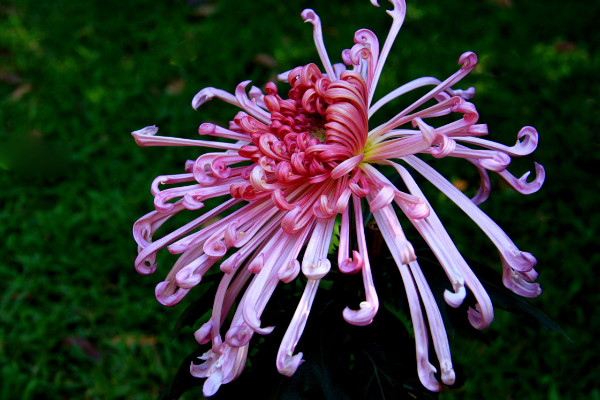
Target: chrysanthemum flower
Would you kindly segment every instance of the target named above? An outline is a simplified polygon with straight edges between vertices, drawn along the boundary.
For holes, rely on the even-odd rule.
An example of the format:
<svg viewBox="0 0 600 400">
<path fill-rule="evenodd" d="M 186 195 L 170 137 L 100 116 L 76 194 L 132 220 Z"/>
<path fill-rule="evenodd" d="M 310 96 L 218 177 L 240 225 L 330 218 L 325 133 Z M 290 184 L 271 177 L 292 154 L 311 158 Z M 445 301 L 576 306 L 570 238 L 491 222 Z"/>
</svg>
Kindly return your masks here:
<svg viewBox="0 0 600 400">
<path fill-rule="evenodd" d="M 478 113 L 470 101 L 475 89 L 459 90 L 451 88 L 476 66 L 477 57 L 472 51 L 459 56 L 460 69 L 442 82 L 434 77 L 422 77 L 399 87 L 373 104 L 372 100 L 383 66 L 403 21 L 406 9 L 404 0 L 391 0 L 393 24 L 381 49 L 376 35 L 366 29 L 357 30 L 353 46 L 342 53 L 343 64 L 332 64 L 324 46 L 319 18 L 313 10 L 304 10 L 301 17 L 314 26 L 314 38 L 323 70 L 311 63 L 280 75 L 292 87 L 286 93 L 270 82 L 263 92 L 246 81 L 239 84 L 233 94 L 214 88 L 204 88 L 192 99 L 194 109 L 214 97 L 241 108 L 227 128 L 204 122 L 199 128 L 199 134 L 227 140 L 194 140 L 156 136 L 157 128 L 150 126 L 132 133 L 140 146 L 193 146 L 215 150 L 186 163 L 185 174 L 158 176 L 152 184 L 155 210 L 136 221 L 133 231 L 139 254 L 134 264 L 139 273 L 150 274 L 156 270 L 156 253 L 164 247 L 180 257 L 155 291 L 158 302 L 171 307 L 179 302 L 215 263 L 223 273 L 215 297 L 210 320 L 194 333 L 200 344 L 212 343 L 212 348 L 189 367 L 193 376 L 205 378 L 204 394 L 209 396 L 243 372 L 252 336 L 269 334 L 275 327 L 261 325 L 261 316 L 277 286 L 295 280 L 300 272 L 306 277 L 306 286 L 281 343 L 275 363 L 279 372 L 290 377 L 304 360 L 294 351 L 303 331 L 321 279 L 330 271 L 329 251 L 336 223 L 340 225 L 336 265 L 342 273 L 361 273 L 365 297 L 358 309 L 345 308 L 342 315 L 349 324 L 369 325 L 378 311 L 379 301 L 373 281 L 365 237 L 363 206 L 370 210 L 398 268 L 407 294 L 415 336 L 418 374 L 423 385 L 434 392 L 442 388 L 427 352 L 430 333 L 439 364 L 441 381 L 450 386 L 455 380 L 448 341 L 438 306 L 398 217 L 414 226 L 436 256 L 453 289 L 444 292 L 445 301 L 454 308 L 462 304 L 468 288 L 476 298 L 477 306 L 468 309 L 468 319 L 476 329 L 485 329 L 493 320 L 493 307 L 487 292 L 465 261 L 412 176 L 417 173 L 434 185 L 480 227 L 500 252 L 504 285 L 521 296 L 534 297 L 541 293 L 534 268 L 536 261 L 532 254 L 520 251 L 506 234 L 477 206 L 490 195 L 489 170 L 498 174 L 509 185 L 523 195 L 537 191 L 544 181 L 544 169 L 536 163 L 534 180 L 527 180 L 528 174 L 517 179 L 506 170 L 513 156 L 529 155 L 536 148 L 538 135 L 533 127 L 522 128 L 516 144 L 510 147 L 481 138 L 488 133 L 486 124 L 478 124 Z M 459 157 L 476 167 L 482 180 L 478 193 L 471 200 L 420 157 Z M 425 95 L 381 125 L 371 126 L 369 120 L 382 106 L 406 93 L 422 87 L 431 87 Z M 202 210 L 207 199 L 220 198 L 220 205 L 199 214 L 194 220 L 157 240 L 153 235 L 165 221 L 184 210 Z M 379 166 L 390 166 L 397 172 L 401 188 L 380 172 Z M 455 122 L 440 124 L 437 116 L 456 116 Z M 226 317 L 236 303 L 232 318 L 226 324 Z"/>
</svg>

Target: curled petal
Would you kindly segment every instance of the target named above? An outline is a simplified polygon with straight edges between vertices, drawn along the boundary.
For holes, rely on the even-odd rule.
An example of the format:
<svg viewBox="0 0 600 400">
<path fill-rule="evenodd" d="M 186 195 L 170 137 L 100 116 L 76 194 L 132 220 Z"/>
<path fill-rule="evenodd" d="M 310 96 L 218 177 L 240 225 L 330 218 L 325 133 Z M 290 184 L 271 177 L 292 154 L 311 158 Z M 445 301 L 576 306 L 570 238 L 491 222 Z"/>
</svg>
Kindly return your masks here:
<svg viewBox="0 0 600 400">
<path fill-rule="evenodd" d="M 242 260 L 241 261 L 242 258 L 239 253 L 235 252 L 237 253 L 232 254 L 231 256 L 221 263 L 220 268 L 222 272 L 227 273 L 231 273 L 235 271 L 239 266 Z"/>
<path fill-rule="evenodd" d="M 527 282 L 526 279 L 528 279 L 524 274 L 518 271 L 515 271 L 510 268 L 504 268 L 503 275 L 503 282 L 505 286 L 510 290 L 519 295 L 524 297 L 533 298 L 537 297 L 543 292 L 539 283 L 535 283 Z"/>
<path fill-rule="evenodd" d="M 372 212 L 377 211 L 390 204 L 394 199 L 395 189 L 390 185 L 385 185 L 378 191 L 372 202 L 370 202 L 370 207 Z"/>
<path fill-rule="evenodd" d="M 199 329 L 195 331 L 194 336 L 196 340 L 199 344 L 205 344 L 209 342 L 212 338 L 211 332 L 212 332 L 214 326 L 212 318 L 209 321 L 202 325 Z"/>
<path fill-rule="evenodd" d="M 190 372 L 192 376 L 200 378 L 206 378 L 210 373 L 210 368 L 213 361 L 217 356 L 212 349 L 198 358 L 201 360 L 205 360 L 205 362 L 201 364 L 197 365 L 192 363 L 190 366 Z"/>
<path fill-rule="evenodd" d="M 204 147 L 229 150 L 239 150 L 242 144 L 202 140 L 198 140 L 178 138 L 159 136 L 153 136 L 153 134 L 140 134 L 138 130 L 131 133 L 138 145 L 143 147 L 148 146 L 179 146 Z"/>
<path fill-rule="evenodd" d="M 354 65 L 359 65 L 366 59 L 372 58 L 372 56 L 370 48 L 364 45 L 360 44 L 356 44 L 350 49 L 350 53 L 348 53 L 350 61 Z"/>
<path fill-rule="evenodd" d="M 285 354 L 277 358 L 277 366 L 278 372 L 284 375 L 289 377 L 293 376 L 297 369 L 303 362 L 304 360 L 302 359 L 303 353 L 299 353 L 295 355 Z"/>
<path fill-rule="evenodd" d="M 204 251 L 206 255 L 212 258 L 216 259 L 220 259 L 225 255 L 227 251 L 227 247 L 225 243 L 220 239 L 224 236 L 220 233 L 212 236 L 207 240 L 203 246 Z"/>
<path fill-rule="evenodd" d="M 144 275 L 151 274 L 157 269 L 156 257 L 156 253 L 165 246 L 170 237 L 177 237 L 177 231 L 155 242 L 151 241 L 155 231 L 165 222 L 172 217 L 174 213 L 169 214 L 165 214 L 154 211 L 147 214 L 134 223 L 133 234 L 135 240 L 138 245 L 138 255 L 135 261 L 135 267 L 137 272 Z M 174 211 L 180 211 L 181 206 L 179 209 Z"/>
<path fill-rule="evenodd" d="M 422 219 L 427 218 L 430 214 L 430 208 L 426 201 L 422 200 L 418 202 L 406 202 L 402 208 L 401 206 L 402 210 L 406 215 L 408 217 L 414 219 Z M 398 199 L 398 196 L 396 196 L 396 201 L 399 202 L 402 201 Z"/>
<path fill-rule="evenodd" d="M 303 211 L 304 211 L 301 207 L 297 206 L 292 210 L 287 212 L 283 218 L 281 224 L 283 231 L 289 234 L 293 234 L 301 230 L 307 224 L 309 219 L 303 217 Z"/>
<path fill-rule="evenodd" d="M 198 183 L 205 185 L 213 185 L 217 182 L 218 178 L 213 175 L 211 168 L 212 163 L 214 159 L 214 154 L 205 154 L 195 159 L 197 160 L 193 163 L 192 170 L 194 178 Z"/>
<path fill-rule="evenodd" d="M 459 121 L 465 123 L 470 126 L 477 122 L 479 116 L 476 109 L 475 105 L 471 102 L 463 101 L 456 106 L 452 111 L 455 112 L 464 114 L 463 117 L 464 121 Z"/>
<path fill-rule="evenodd" d="M 177 284 L 180 288 L 186 289 L 190 289 L 199 284 L 202 278 L 202 274 L 196 271 L 201 267 L 192 266 L 194 267 L 186 267 L 180 270 L 175 276 L 175 280 Z"/>
<path fill-rule="evenodd" d="M 364 326 L 370 324 L 375 316 L 377 312 L 377 308 L 373 307 L 368 301 L 364 301 L 360 303 L 360 310 L 352 310 L 348 307 L 345 308 L 343 312 L 343 316 L 346 321 L 351 324 L 359 326 Z"/>
<path fill-rule="evenodd" d="M 157 133 L 159 129 L 154 125 L 150 126 L 148 126 L 143 128 L 139 130 L 133 131 L 132 134 L 135 138 L 139 136 L 153 136 Z"/>
<path fill-rule="evenodd" d="M 352 60 L 351 51 L 350 49 L 346 49 L 342 51 L 342 59 L 344 63 L 345 64 L 349 66 L 353 65 Z"/>
<path fill-rule="evenodd" d="M 532 254 L 528 252 L 521 251 L 515 248 L 510 251 L 506 251 L 501 254 L 503 266 L 511 268 L 521 272 L 526 272 L 532 270 L 536 266 L 537 262 L 536 258 Z"/>
<path fill-rule="evenodd" d="M 353 253 L 353 257 L 349 258 L 343 259 L 341 263 L 338 263 L 338 266 L 341 272 L 348 274 L 353 274 L 361 270 L 363 266 L 363 258 L 360 253 L 354 250 Z"/>
<path fill-rule="evenodd" d="M 186 187 L 182 187 L 172 188 L 161 191 L 155 195 L 154 200 L 154 206 L 157 211 L 164 214 L 169 213 L 175 212 L 175 208 L 178 202 L 169 202 L 181 197 L 189 191 L 191 191 L 198 186 L 192 185 Z"/>
<path fill-rule="evenodd" d="M 444 298 L 447 304 L 454 308 L 459 307 L 463 302 L 466 296 L 466 291 L 464 283 L 464 279 L 461 280 L 454 283 L 453 282 L 454 292 L 446 289 L 444 292 Z"/>
<path fill-rule="evenodd" d="M 251 261 L 249 266 L 248 267 L 248 268 L 252 273 L 257 274 L 261 271 L 264 265 L 264 258 L 265 258 L 263 253 L 260 253 Z"/>
<path fill-rule="evenodd" d="M 249 179 L 252 186 L 256 191 L 269 191 L 277 188 L 277 186 L 267 183 L 267 179 L 266 177 L 265 170 L 260 166 L 258 165 L 253 168 Z"/>
<path fill-rule="evenodd" d="M 509 154 L 514 155 L 526 155 L 530 154 L 537 148 L 538 140 L 538 133 L 536 129 L 530 126 L 525 126 L 519 131 L 518 136 L 518 140 L 516 144 L 511 149 Z"/>
<path fill-rule="evenodd" d="M 265 96 L 264 95 L 260 89 L 255 86 L 252 86 L 249 92 L 249 98 L 253 101 L 257 103 L 260 107 L 265 108 L 266 108 L 264 101 Z"/>
<path fill-rule="evenodd" d="M 157 229 L 173 215 L 159 213 L 156 211 L 152 211 L 139 219 L 134 223 L 133 230 L 133 235 L 138 247 L 142 249 L 152 245 L 152 238 Z"/>
<path fill-rule="evenodd" d="M 378 62 L 379 50 L 379 44 L 377 36 L 374 33 L 367 29 L 360 29 L 355 34 L 354 40 L 356 44 L 346 56 L 347 60 L 345 61 L 350 61 L 353 65 L 358 66 L 367 83 L 367 89 L 373 81 L 373 77 L 375 73 L 375 68 Z"/>
<path fill-rule="evenodd" d="M 243 317 L 245 322 L 249 327 L 251 329 L 255 332 L 264 335 L 271 333 L 275 327 L 268 327 L 262 328 L 256 309 L 254 309 L 254 304 L 245 304 L 243 308 Z"/>
<path fill-rule="evenodd" d="M 452 385 L 454 384 L 456 379 L 456 375 L 452 365 L 442 365 L 441 368 L 441 379 L 444 384 L 448 385 Z"/>
<path fill-rule="evenodd" d="M 429 390 L 435 392 L 441 391 L 442 387 L 435 377 L 436 369 L 427 359 L 421 358 L 418 362 L 417 367 L 419 378 L 422 384 Z"/>
<path fill-rule="evenodd" d="M 446 92 L 450 94 L 452 96 L 458 96 L 466 100 L 473 98 L 475 95 L 476 90 L 473 86 L 465 90 L 459 89 L 447 89 Z"/>
<path fill-rule="evenodd" d="M 231 346 L 240 347 L 244 346 L 248 344 L 254 332 L 245 325 L 243 324 L 237 326 L 231 327 L 228 331 L 226 335 L 225 342 Z"/>
<path fill-rule="evenodd" d="M 147 275 L 151 274 L 155 272 L 158 265 L 155 261 L 156 261 L 156 253 L 151 253 L 146 255 L 145 253 L 143 257 L 137 256 L 135 262 L 135 268 L 138 273 L 143 275 Z"/>
<path fill-rule="evenodd" d="M 234 247 L 238 247 L 241 238 L 243 237 L 244 233 L 243 231 L 238 231 L 239 225 L 240 224 L 239 220 L 235 220 L 228 224 L 224 232 L 224 242 L 227 248 Z"/>
<path fill-rule="evenodd" d="M 522 274 L 522 276 L 526 281 L 531 282 L 535 281 L 538 277 L 538 274 L 536 270 L 532 269 L 528 271 L 520 271 L 518 272 Z"/>
<path fill-rule="evenodd" d="M 218 390 L 223 383 L 223 375 L 220 369 L 215 369 L 215 371 L 208 376 L 204 383 L 203 388 L 203 395 L 206 397 L 210 397 L 214 395 Z"/>
<path fill-rule="evenodd" d="M 413 126 L 417 126 L 421 132 L 423 140 L 430 146 L 435 143 L 433 141 L 439 140 L 439 136 L 433 127 L 423 121 L 422 118 L 416 118 L 412 121 Z"/>
<path fill-rule="evenodd" d="M 275 189 L 271 194 L 271 198 L 274 204 L 275 205 L 281 210 L 289 211 L 293 210 L 296 206 L 295 204 L 291 204 L 287 202 L 281 189 Z"/>
<path fill-rule="evenodd" d="M 250 99 L 246 93 L 246 87 L 250 82 L 249 80 L 240 83 L 236 88 L 235 93 L 235 97 L 237 100 L 239 107 L 244 109 L 245 111 L 261 121 L 265 123 L 271 123 L 270 114 L 261 108 L 257 105 L 255 100 Z"/>
<path fill-rule="evenodd" d="M 435 146 L 431 148 L 431 155 L 437 158 L 442 158 L 447 156 L 452 153 L 455 149 L 456 143 L 453 139 L 448 137 L 444 135 L 440 135 L 441 141 Z"/>
<path fill-rule="evenodd" d="M 347 209 L 349 200 L 352 193 L 350 189 L 346 187 L 342 192 L 335 203 L 334 208 L 335 213 L 340 214 L 342 213 Z"/>
<path fill-rule="evenodd" d="M 166 306 L 173 306 L 177 304 L 189 291 L 189 289 L 176 288 L 173 282 L 165 281 L 158 284 L 155 289 L 155 295 L 157 300 L 162 304 Z"/>
<path fill-rule="evenodd" d="M 335 209 L 330 206 L 329 201 L 326 195 L 322 195 L 313 205 L 313 213 L 317 218 L 327 220 L 332 218 L 335 214 Z"/>
<path fill-rule="evenodd" d="M 362 198 L 366 197 L 369 193 L 369 187 L 365 180 L 361 179 L 360 181 L 356 182 L 349 182 L 349 187 L 353 194 L 357 196 Z"/>
<path fill-rule="evenodd" d="M 387 13 L 395 19 L 404 19 L 406 12 L 406 4 L 404 0 L 387 0 L 393 5 L 393 9 L 391 10 L 387 10 Z M 371 3 L 376 6 L 379 7 L 379 6 L 376 0 L 371 0 Z"/>
<path fill-rule="evenodd" d="M 190 210 L 198 210 L 204 207 L 204 203 L 201 200 L 205 198 L 205 197 L 193 192 L 189 192 L 185 194 L 184 193 L 181 204 L 183 205 L 185 209 Z"/>
<path fill-rule="evenodd" d="M 302 267 L 302 271 L 305 276 L 310 280 L 318 280 L 323 278 L 330 271 L 331 265 L 330 261 L 326 258 L 324 258 L 319 260 L 315 263 L 311 262 L 303 262 Z"/>
<path fill-rule="evenodd" d="M 489 326 L 489 322 L 485 322 L 485 318 L 481 311 L 480 305 L 479 303 L 475 305 L 475 309 L 469 307 L 467 312 L 469 321 L 474 328 L 482 330 Z"/>
<path fill-rule="evenodd" d="M 226 102 L 234 105 L 240 107 L 239 103 L 233 95 L 225 91 L 211 87 L 207 87 L 198 92 L 194 97 L 192 101 L 192 108 L 196 109 L 206 102 L 216 97 Z"/>
<path fill-rule="evenodd" d="M 531 172 L 527 172 L 518 179 L 516 178 L 506 170 L 501 171 L 499 174 L 511 187 L 520 193 L 525 194 L 531 194 L 536 192 L 540 189 L 543 184 L 545 180 L 545 171 L 544 167 L 536 162 L 535 164 L 536 178 L 532 181 L 528 181 L 528 178 Z"/>
<path fill-rule="evenodd" d="M 501 151 L 507 153 L 508 155 L 517 157 L 531 154 L 537 147 L 538 143 L 538 133 L 536 129 L 530 126 L 525 126 L 519 131 L 517 143 L 512 147 L 475 137 L 457 137 L 456 140 L 460 140 L 461 142 L 473 144 L 486 148 Z M 487 135 L 487 126 L 479 127 L 479 125 L 474 125 L 469 128 L 469 132 L 472 136 Z"/>
<path fill-rule="evenodd" d="M 203 123 L 199 126 L 198 131 L 199 135 L 205 135 L 221 137 L 240 141 L 249 142 L 251 139 L 247 134 L 235 132 L 221 127 L 217 125 L 210 123 Z"/>
<path fill-rule="evenodd" d="M 288 263 L 282 265 L 278 272 L 278 278 L 285 283 L 288 283 L 294 280 L 297 276 L 300 270 L 300 263 L 295 258 Z"/>
<path fill-rule="evenodd" d="M 462 64 L 460 69 L 467 70 L 472 70 L 477 64 L 478 60 L 477 55 L 473 52 L 469 51 L 462 54 L 459 59 L 458 64 Z"/>
<path fill-rule="evenodd" d="M 211 171 L 214 176 L 218 178 L 223 179 L 228 178 L 231 174 L 231 169 L 228 165 L 228 161 L 227 157 L 216 157 L 210 165 Z M 239 159 L 242 160 L 244 159 Z"/>
<path fill-rule="evenodd" d="M 449 305 L 454 308 L 456 308 L 460 307 L 463 303 L 466 296 L 466 291 L 463 285 L 460 290 L 456 292 L 454 292 L 447 290 L 444 291 L 444 299 L 448 305 Z"/>
<path fill-rule="evenodd" d="M 290 211 L 283 217 L 281 226 L 283 230 L 287 233 L 293 233 L 300 229 L 297 225 L 297 221 L 302 211 L 301 207 L 297 206 L 292 210 Z"/>
<path fill-rule="evenodd" d="M 416 256 L 412 245 L 409 241 L 405 240 L 396 240 L 395 245 L 397 246 L 398 252 L 400 255 L 399 259 L 402 264 L 407 264 L 412 261 L 416 260 Z"/>
</svg>

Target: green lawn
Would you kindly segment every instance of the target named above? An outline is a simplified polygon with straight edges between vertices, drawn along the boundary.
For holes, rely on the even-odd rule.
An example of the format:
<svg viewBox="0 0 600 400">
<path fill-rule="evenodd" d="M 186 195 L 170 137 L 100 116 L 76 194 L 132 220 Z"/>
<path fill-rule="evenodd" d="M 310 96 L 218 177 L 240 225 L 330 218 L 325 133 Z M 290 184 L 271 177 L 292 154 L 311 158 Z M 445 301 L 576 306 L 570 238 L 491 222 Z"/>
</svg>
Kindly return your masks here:
<svg viewBox="0 0 600 400">
<path fill-rule="evenodd" d="M 383 39 L 392 19 L 365 0 L 333 1 L 214 0 L 162 1 L 54 1 L 4 0 L 0 8 L 0 399 L 155 399 L 166 386 L 184 358 L 196 348 L 191 329 L 186 327 L 170 342 L 171 331 L 185 304 L 169 310 L 156 302 L 153 289 L 166 273 L 169 258 L 155 276 L 139 276 L 132 265 L 137 251 L 131 235 L 132 222 L 153 208 L 149 186 L 155 175 L 181 173 L 184 161 L 198 156 L 188 148 L 138 148 L 129 132 L 156 123 L 164 136 L 193 137 L 200 122 L 227 123 L 236 109 L 215 101 L 195 111 L 189 106 L 194 93 L 208 85 L 232 91 L 240 81 L 251 79 L 260 87 L 283 71 L 318 60 L 312 39 L 312 26 L 303 23 L 299 12 L 310 6 L 320 15 L 330 57 L 338 62 L 340 51 L 351 46 L 354 30 L 369 27 Z M 459 380 L 456 388 L 440 394 L 439 399 L 599 399 L 600 359 L 598 306 L 600 299 L 595 272 L 600 265 L 597 234 L 600 229 L 598 168 L 600 123 L 600 32 L 595 26 L 600 3 L 587 1 L 464 0 L 408 0 L 408 16 L 393 48 L 380 84 L 380 94 L 421 76 L 446 77 L 456 71 L 458 56 L 469 49 L 477 53 L 481 64 L 457 87 L 476 86 L 475 105 L 493 140 L 512 145 L 521 126 L 534 125 L 540 133 L 540 144 L 534 155 L 514 162 L 512 170 L 517 177 L 538 161 L 546 167 L 547 181 L 540 192 L 526 197 L 507 189 L 493 176 L 494 191 L 482 208 L 502 226 L 520 248 L 537 256 L 543 296 L 530 302 L 560 325 L 573 342 L 524 316 L 498 310 L 492 327 L 480 335 L 457 330 L 450 340 Z M 473 236 L 455 207 L 434 196 L 440 214 L 464 254 L 501 272 L 500 263 L 483 235 Z M 266 360 L 251 359 L 250 377 L 275 372 L 274 356 Z M 446 176 L 462 179 L 464 164 L 438 162 Z M 378 343 L 384 348 L 413 348 L 409 333 L 398 332 L 404 343 Z M 262 390 L 248 378 L 237 385 L 248 392 Z M 201 398 L 201 389 L 195 389 L 183 398 Z M 340 311 L 335 326 L 345 328 Z M 302 368 L 318 370 L 307 361 Z M 276 378 L 284 387 L 289 380 Z"/>
</svg>

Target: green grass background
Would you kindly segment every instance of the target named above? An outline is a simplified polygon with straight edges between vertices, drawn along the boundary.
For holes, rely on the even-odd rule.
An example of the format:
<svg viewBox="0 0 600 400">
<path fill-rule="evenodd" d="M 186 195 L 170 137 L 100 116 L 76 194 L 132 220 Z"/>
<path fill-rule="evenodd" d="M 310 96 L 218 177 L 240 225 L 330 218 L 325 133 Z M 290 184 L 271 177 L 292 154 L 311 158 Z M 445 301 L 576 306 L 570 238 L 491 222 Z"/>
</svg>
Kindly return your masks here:
<svg viewBox="0 0 600 400">
<path fill-rule="evenodd" d="M 0 399 L 153 399 L 161 392 L 182 360 L 195 347 L 189 328 L 170 343 L 169 336 L 181 308 L 165 309 L 154 300 L 153 287 L 167 272 L 167 265 L 150 277 L 139 276 L 132 267 L 136 248 L 130 233 L 133 221 L 153 208 L 148 186 L 155 175 L 181 172 L 184 160 L 198 156 L 191 149 L 137 148 L 129 132 L 157 123 L 162 134 L 193 138 L 200 122 L 227 122 L 236 110 L 215 101 L 195 112 L 189 105 L 193 95 L 203 87 L 213 86 L 232 91 L 238 82 L 251 78 L 260 87 L 280 72 L 317 60 L 310 26 L 302 23 L 299 13 L 310 6 L 321 16 L 330 57 L 337 61 L 342 50 L 351 46 L 353 31 L 365 27 L 374 30 L 382 41 L 392 19 L 365 0 L 335 1 L 134 1 L 3 0 L 0 9 Z M 521 126 L 532 125 L 540 131 L 540 145 L 533 157 L 513 162 L 512 171 L 518 176 L 538 161 L 546 167 L 547 179 L 542 191 L 530 196 L 518 195 L 493 178 L 494 192 L 482 208 L 503 227 L 519 247 L 536 255 L 544 294 L 531 303 L 559 323 L 573 342 L 520 316 L 498 311 L 493 325 L 479 338 L 451 336 L 452 352 L 464 384 L 439 396 L 444 399 L 600 399 L 598 291 L 595 271 L 599 266 L 598 162 L 600 125 L 599 32 L 594 26 L 600 3 L 591 1 L 464 0 L 409 0 L 407 21 L 397 39 L 381 81 L 380 94 L 419 76 L 447 77 L 457 69 L 458 56 L 469 49 L 479 54 L 480 66 L 456 88 L 475 86 L 480 121 L 489 124 L 491 139 L 512 145 Z M 430 190 L 439 212 L 464 253 L 501 270 L 491 246 L 450 205 Z M 435 164 L 451 179 L 473 177 L 471 167 L 443 160 Z M 183 398 L 201 398 L 199 390 Z"/>
</svg>

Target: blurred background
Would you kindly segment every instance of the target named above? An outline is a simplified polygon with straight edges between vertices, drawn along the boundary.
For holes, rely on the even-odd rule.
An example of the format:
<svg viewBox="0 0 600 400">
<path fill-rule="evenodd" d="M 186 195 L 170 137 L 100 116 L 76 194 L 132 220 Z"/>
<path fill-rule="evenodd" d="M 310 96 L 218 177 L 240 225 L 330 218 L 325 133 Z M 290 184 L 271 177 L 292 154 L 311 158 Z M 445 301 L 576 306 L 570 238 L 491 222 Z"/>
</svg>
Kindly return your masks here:
<svg viewBox="0 0 600 400">
<path fill-rule="evenodd" d="M 132 223 L 153 208 L 149 186 L 155 175 L 181 173 L 185 160 L 198 157 L 193 148 L 137 148 L 129 132 L 156 123 L 162 135 L 194 138 L 201 122 L 228 123 L 236 109 L 215 100 L 195 112 L 189 105 L 194 94 L 208 85 L 232 91 L 239 82 L 250 79 L 261 88 L 280 72 L 318 60 L 312 39 L 312 26 L 303 23 L 299 13 L 310 6 L 320 15 L 329 56 L 339 63 L 341 50 L 352 46 L 353 32 L 362 27 L 375 31 L 382 44 L 392 19 L 365 0 L 329 1 L 272 0 L 90 1 L 3 0 L 0 4 L 0 340 L 0 399 L 155 399 L 168 386 L 183 359 L 197 348 L 190 327 L 184 327 L 171 341 L 171 333 L 186 303 L 169 310 L 154 300 L 154 286 L 162 280 L 173 260 L 168 258 L 155 275 L 139 276 L 132 267 L 137 250 L 131 234 Z M 530 316 L 498 310 L 492 327 L 482 333 L 467 334 L 449 329 L 452 352 L 459 378 L 456 386 L 440 394 L 439 399 L 600 399 L 598 291 L 595 273 L 600 266 L 597 164 L 599 160 L 600 31 L 595 27 L 600 2 L 587 1 L 464 0 L 408 0 L 407 18 L 390 55 L 377 93 L 381 95 L 421 75 L 444 79 L 456 71 L 458 57 L 468 49 L 479 54 L 480 65 L 455 88 L 475 87 L 480 122 L 489 124 L 490 139 L 512 145 L 521 126 L 534 125 L 540 133 L 540 144 L 533 156 L 514 161 L 511 170 L 517 177 L 532 168 L 535 160 L 546 167 L 547 181 L 540 192 L 525 197 L 511 190 L 494 175 L 492 196 L 482 207 L 522 249 L 537 256 L 543 295 L 528 303 L 556 322 L 569 337 L 543 326 Z M 496 270 L 499 285 L 501 265 L 493 246 L 450 204 L 429 187 L 430 198 L 464 255 Z M 304 398 L 301 390 L 294 392 L 288 378 L 272 378 L 278 393 L 256 376 L 276 376 L 274 354 L 251 355 L 246 379 L 236 383 L 238 389 L 272 398 Z M 408 374 L 414 374 L 414 345 L 406 320 L 386 344 L 368 337 L 390 355 L 407 354 Z M 435 164 L 447 178 L 473 192 L 477 189 L 470 183 L 476 172 L 466 163 L 441 160 Z M 317 384 L 310 398 L 348 398 L 347 392 L 320 389 Z M 340 307 L 332 314 L 336 328 L 362 335 L 342 320 Z M 311 338 L 301 341 L 297 349 L 308 354 Z M 202 398 L 200 388 L 195 388 L 182 398 Z M 301 369 L 318 371 L 309 357 Z M 319 331 L 319 326 L 309 320 L 307 330 Z M 279 340 L 268 336 L 256 341 L 260 343 Z M 429 398 L 416 389 L 411 396 Z"/>
</svg>

